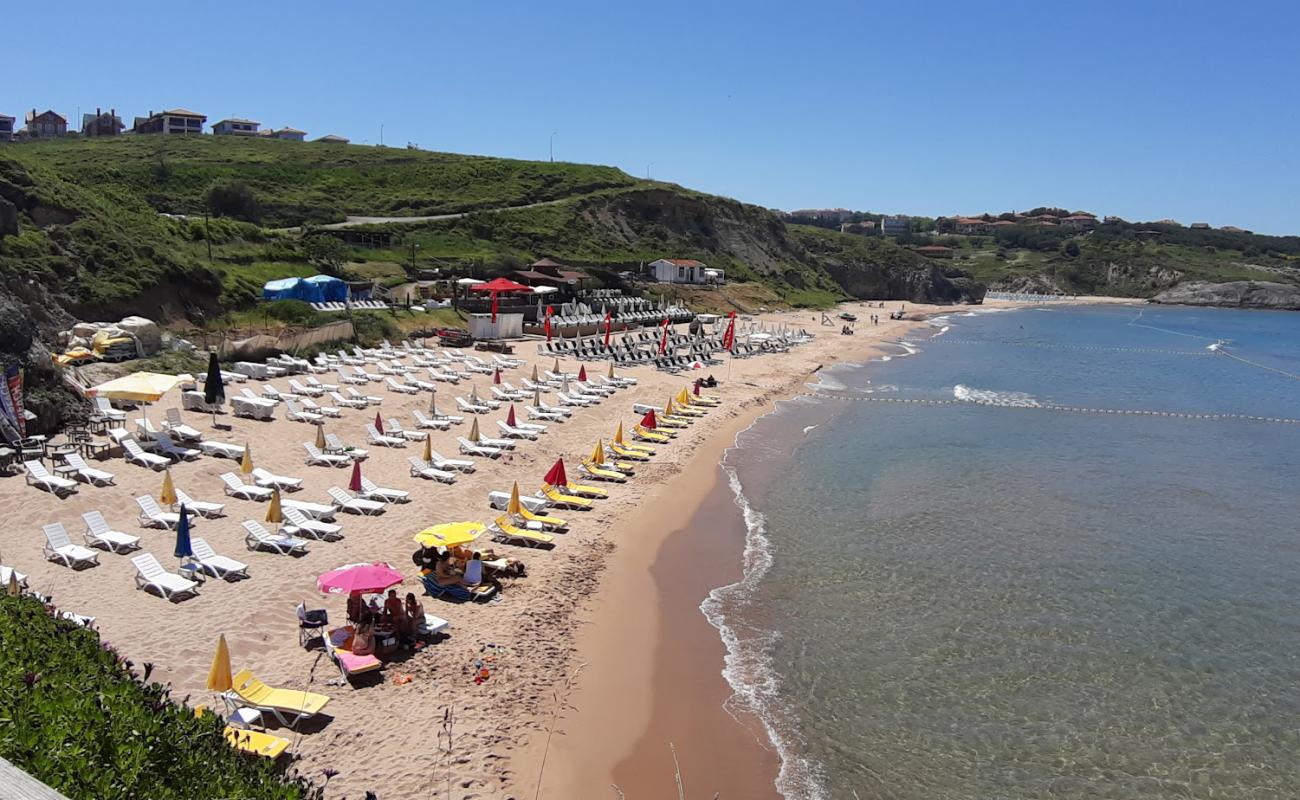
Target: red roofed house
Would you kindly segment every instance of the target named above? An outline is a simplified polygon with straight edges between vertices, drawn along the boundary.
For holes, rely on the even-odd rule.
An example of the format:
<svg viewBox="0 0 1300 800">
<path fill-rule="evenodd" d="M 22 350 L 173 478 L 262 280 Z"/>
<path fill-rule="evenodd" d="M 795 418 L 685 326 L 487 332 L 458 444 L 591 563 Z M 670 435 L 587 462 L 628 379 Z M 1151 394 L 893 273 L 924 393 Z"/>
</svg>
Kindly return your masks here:
<svg viewBox="0 0 1300 800">
<path fill-rule="evenodd" d="M 986 234 L 990 232 L 990 223 L 981 218 L 963 218 L 955 219 L 955 224 L 957 232 L 963 234 Z"/>
<path fill-rule="evenodd" d="M 664 283 L 696 284 L 717 283 L 724 283 L 724 272 L 720 269 L 711 269 L 701 262 L 689 259 L 659 259 L 649 265 L 656 281 Z"/>
<path fill-rule="evenodd" d="M 1064 217 L 1060 220 L 1060 224 L 1064 227 L 1068 227 L 1078 230 L 1089 230 L 1095 228 L 1098 224 L 1098 220 L 1094 216 L 1086 214 L 1075 214 Z"/>
<path fill-rule="evenodd" d="M 953 258 L 953 252 L 952 248 L 943 246 L 931 245 L 929 246 L 923 246 L 915 248 L 915 252 L 919 254 L 930 258 L 947 259 Z"/>
<path fill-rule="evenodd" d="M 206 116 L 186 109 L 174 109 L 156 113 L 150 111 L 147 117 L 135 117 L 132 131 L 137 134 L 202 134 Z"/>
</svg>

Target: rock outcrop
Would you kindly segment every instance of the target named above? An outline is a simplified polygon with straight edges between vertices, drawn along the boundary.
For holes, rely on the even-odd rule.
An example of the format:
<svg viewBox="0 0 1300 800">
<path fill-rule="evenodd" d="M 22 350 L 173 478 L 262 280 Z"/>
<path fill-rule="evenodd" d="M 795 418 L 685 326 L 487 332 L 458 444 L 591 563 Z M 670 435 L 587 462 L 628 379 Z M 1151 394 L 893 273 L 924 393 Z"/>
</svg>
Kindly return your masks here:
<svg viewBox="0 0 1300 800">
<path fill-rule="evenodd" d="M 1202 282 L 1184 282 L 1164 291 L 1151 298 L 1152 303 L 1241 308 L 1286 310 L 1300 310 L 1300 285 L 1258 281 L 1234 281 L 1222 283 Z"/>
</svg>

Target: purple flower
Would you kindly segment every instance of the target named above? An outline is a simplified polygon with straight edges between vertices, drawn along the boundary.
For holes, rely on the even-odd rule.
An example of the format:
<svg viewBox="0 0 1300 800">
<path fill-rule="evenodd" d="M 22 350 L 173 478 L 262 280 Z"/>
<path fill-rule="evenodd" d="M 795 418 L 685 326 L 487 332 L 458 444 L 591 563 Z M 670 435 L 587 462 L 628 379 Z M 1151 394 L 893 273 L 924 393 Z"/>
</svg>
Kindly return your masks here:
<svg viewBox="0 0 1300 800">
<path fill-rule="evenodd" d="M 38 682 L 41 680 L 42 675 L 38 672 L 26 672 L 23 679 L 26 688 L 30 689 Z"/>
</svg>

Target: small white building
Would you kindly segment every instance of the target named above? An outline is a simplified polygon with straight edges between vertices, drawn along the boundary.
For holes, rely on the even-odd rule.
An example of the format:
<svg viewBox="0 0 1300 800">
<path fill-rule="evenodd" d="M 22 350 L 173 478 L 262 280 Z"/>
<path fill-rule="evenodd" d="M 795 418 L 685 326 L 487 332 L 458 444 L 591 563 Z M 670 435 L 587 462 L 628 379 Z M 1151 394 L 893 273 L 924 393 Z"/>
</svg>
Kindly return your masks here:
<svg viewBox="0 0 1300 800">
<path fill-rule="evenodd" d="M 214 135 L 233 135 L 254 136 L 259 133 L 260 122 L 237 118 L 230 118 L 219 121 L 212 126 Z"/>
<path fill-rule="evenodd" d="M 723 269 L 710 268 L 701 262 L 689 259 L 659 259 L 649 265 L 656 281 L 663 283 L 694 284 L 718 284 L 725 283 L 725 274 Z"/>
<path fill-rule="evenodd" d="M 881 221 L 881 231 L 884 236 L 896 236 L 908 233 L 910 229 L 910 217 L 899 215 L 893 216 L 885 216 Z"/>
<path fill-rule="evenodd" d="M 490 313 L 470 313 L 468 320 L 468 331 L 475 340 L 490 339 L 517 339 L 523 337 L 523 313 L 497 313 L 495 323 Z"/>
<path fill-rule="evenodd" d="M 304 141 L 307 132 L 289 127 L 278 129 L 269 129 L 258 132 L 258 135 L 265 138 L 271 138 L 292 141 Z"/>
</svg>

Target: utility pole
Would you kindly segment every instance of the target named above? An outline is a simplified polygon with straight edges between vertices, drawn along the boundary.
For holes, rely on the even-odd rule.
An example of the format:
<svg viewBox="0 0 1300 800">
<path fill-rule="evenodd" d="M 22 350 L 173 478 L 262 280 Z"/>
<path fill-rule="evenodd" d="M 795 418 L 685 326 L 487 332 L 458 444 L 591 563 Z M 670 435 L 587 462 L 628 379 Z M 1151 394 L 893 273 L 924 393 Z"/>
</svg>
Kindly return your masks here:
<svg viewBox="0 0 1300 800">
<path fill-rule="evenodd" d="M 553 142 L 557 132 L 552 132 L 550 135 L 550 162 L 554 162 Z"/>
<path fill-rule="evenodd" d="M 410 245 L 411 259 L 411 266 L 412 276 L 415 277 L 416 267 L 416 252 L 420 247 L 420 245 L 412 241 Z"/>
<path fill-rule="evenodd" d="M 651 167 L 653 166 L 653 162 L 646 165 L 646 176 L 647 180 L 651 180 Z"/>
<path fill-rule="evenodd" d="M 380 128 L 380 147 L 384 146 L 384 125 L 385 124 L 381 123 Z"/>
<path fill-rule="evenodd" d="M 209 263 L 213 262 L 211 235 L 210 237 L 209 214 L 205 211 L 204 217 L 205 229 L 205 238 L 207 245 L 207 254 Z"/>
</svg>

